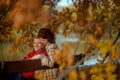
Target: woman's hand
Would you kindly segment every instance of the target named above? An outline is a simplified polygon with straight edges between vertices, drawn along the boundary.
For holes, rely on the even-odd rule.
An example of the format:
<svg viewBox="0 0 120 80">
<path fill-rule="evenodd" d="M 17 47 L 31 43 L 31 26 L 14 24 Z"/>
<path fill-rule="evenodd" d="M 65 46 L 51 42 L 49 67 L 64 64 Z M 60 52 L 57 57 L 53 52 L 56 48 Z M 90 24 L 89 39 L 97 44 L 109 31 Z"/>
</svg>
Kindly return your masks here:
<svg viewBox="0 0 120 80">
<path fill-rule="evenodd" d="M 44 66 L 48 66 L 48 62 L 49 60 L 45 55 L 41 60 L 41 65 Z"/>
<path fill-rule="evenodd" d="M 40 54 L 38 55 L 36 55 L 30 58 L 31 59 L 39 59 L 40 58 Z"/>
</svg>

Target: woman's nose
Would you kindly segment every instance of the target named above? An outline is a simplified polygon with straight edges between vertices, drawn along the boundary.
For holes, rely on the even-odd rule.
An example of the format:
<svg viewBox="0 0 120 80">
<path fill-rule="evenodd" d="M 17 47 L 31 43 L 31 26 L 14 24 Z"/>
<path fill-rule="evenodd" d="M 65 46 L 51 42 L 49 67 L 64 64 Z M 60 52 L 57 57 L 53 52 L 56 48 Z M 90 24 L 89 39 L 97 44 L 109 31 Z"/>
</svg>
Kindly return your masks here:
<svg viewBox="0 0 120 80">
<path fill-rule="evenodd" d="M 38 43 L 34 43 L 34 46 L 38 46 Z"/>
<path fill-rule="evenodd" d="M 39 41 L 42 42 L 42 40 Z"/>
</svg>

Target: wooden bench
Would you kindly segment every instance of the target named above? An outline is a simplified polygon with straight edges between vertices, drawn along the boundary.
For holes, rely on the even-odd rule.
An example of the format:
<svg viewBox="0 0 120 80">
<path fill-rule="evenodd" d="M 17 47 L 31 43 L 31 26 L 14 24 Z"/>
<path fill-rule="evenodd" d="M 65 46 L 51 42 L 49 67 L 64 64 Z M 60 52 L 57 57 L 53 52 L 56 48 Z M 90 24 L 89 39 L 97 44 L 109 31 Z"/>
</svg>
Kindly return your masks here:
<svg viewBox="0 0 120 80">
<path fill-rule="evenodd" d="M 5 62 L 1 61 L 0 64 L 0 80 L 16 80 L 14 79 L 13 79 L 17 73 L 29 71 L 38 70 L 46 69 L 50 69 L 50 67 L 46 66 L 41 66 L 41 60 L 40 59 L 36 59 L 34 60 L 27 60 L 13 61 L 3 61 Z M 79 61 L 80 60 L 86 56 L 82 54 L 78 55 L 74 55 L 75 63 Z M 60 66 L 55 63 L 55 65 L 51 68 L 57 68 Z M 83 63 L 84 62 L 80 63 L 83 64 Z"/>
</svg>

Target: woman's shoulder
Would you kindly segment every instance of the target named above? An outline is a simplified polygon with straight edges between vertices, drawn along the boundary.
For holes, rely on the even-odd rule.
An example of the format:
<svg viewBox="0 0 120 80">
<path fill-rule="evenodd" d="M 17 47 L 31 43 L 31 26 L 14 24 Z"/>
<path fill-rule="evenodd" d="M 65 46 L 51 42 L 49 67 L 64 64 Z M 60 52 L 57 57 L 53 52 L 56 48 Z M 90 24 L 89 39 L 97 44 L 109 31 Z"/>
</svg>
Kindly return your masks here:
<svg viewBox="0 0 120 80">
<path fill-rule="evenodd" d="M 46 48 L 49 49 L 57 49 L 58 48 L 56 43 L 50 43 L 46 45 Z"/>
</svg>

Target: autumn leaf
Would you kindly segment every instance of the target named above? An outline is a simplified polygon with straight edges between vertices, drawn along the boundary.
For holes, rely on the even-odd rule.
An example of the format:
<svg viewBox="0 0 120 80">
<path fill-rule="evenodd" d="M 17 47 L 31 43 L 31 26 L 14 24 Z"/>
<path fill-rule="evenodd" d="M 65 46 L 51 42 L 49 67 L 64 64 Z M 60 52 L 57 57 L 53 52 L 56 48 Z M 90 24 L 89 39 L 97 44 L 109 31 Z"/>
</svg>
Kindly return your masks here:
<svg viewBox="0 0 120 80">
<path fill-rule="evenodd" d="M 77 15 L 74 11 L 71 15 L 72 20 L 73 22 L 77 20 Z"/>
<path fill-rule="evenodd" d="M 92 75 L 92 80 L 105 80 L 104 77 L 104 75 L 102 74 L 98 74 L 100 75 Z"/>
<path fill-rule="evenodd" d="M 58 65 L 59 63 L 59 68 L 60 72 L 62 72 L 66 66 L 71 66 L 72 65 L 74 60 L 73 61 L 74 58 L 72 54 L 71 55 L 70 46 L 69 44 L 63 44 L 62 49 L 63 50 L 56 49 L 54 55 L 53 55 L 55 60 Z M 58 58 L 58 56 L 59 56 L 59 57 Z"/>
<path fill-rule="evenodd" d="M 91 34 L 87 34 L 86 38 L 88 43 L 94 45 L 96 45 L 97 41 L 98 40 L 94 37 L 95 36 Z"/>
<path fill-rule="evenodd" d="M 111 73 L 115 71 L 117 67 L 116 66 L 116 65 L 110 63 L 106 63 L 105 71 L 107 72 L 111 72 Z"/>
<path fill-rule="evenodd" d="M 98 72 L 98 74 L 102 72 L 103 70 L 103 68 L 101 66 L 100 68 L 96 66 L 94 67 L 90 70 L 91 75 L 92 74 L 95 74 L 93 73 L 97 74 Z"/>
<path fill-rule="evenodd" d="M 100 48 L 101 54 L 100 53 L 101 56 L 106 54 L 107 52 L 111 50 L 112 45 L 113 41 L 112 39 L 109 39 L 105 42 L 98 42 L 97 47 Z"/>
<path fill-rule="evenodd" d="M 45 73 L 42 72 L 37 74 L 33 77 L 38 80 L 42 80 L 44 76 Z"/>
<path fill-rule="evenodd" d="M 81 71 L 79 75 L 79 79 L 82 80 L 87 80 L 87 73 L 85 71 Z"/>
<path fill-rule="evenodd" d="M 107 80 L 117 80 L 117 75 L 113 74 L 111 76 L 110 74 L 107 78 Z"/>
<path fill-rule="evenodd" d="M 71 70 L 69 73 L 68 80 L 77 80 L 78 78 L 78 76 L 76 70 Z"/>
<path fill-rule="evenodd" d="M 9 20 L 12 21 L 13 25 L 13 28 L 14 26 L 17 30 L 18 29 L 22 28 L 22 26 L 36 20 L 37 17 L 38 19 L 41 15 L 40 14 L 42 7 L 41 2 L 40 4 L 39 0 L 31 0 L 27 1 L 21 0 L 17 2 L 16 1 L 15 7 L 7 14 L 9 15 L 7 15 Z"/>
</svg>

